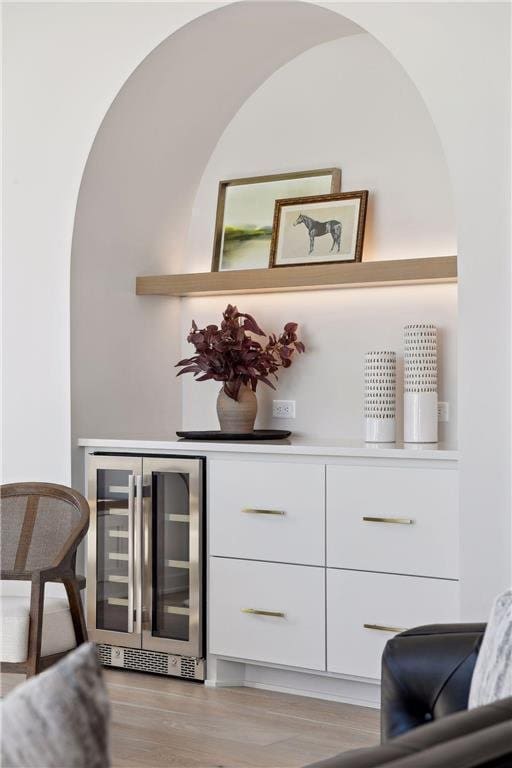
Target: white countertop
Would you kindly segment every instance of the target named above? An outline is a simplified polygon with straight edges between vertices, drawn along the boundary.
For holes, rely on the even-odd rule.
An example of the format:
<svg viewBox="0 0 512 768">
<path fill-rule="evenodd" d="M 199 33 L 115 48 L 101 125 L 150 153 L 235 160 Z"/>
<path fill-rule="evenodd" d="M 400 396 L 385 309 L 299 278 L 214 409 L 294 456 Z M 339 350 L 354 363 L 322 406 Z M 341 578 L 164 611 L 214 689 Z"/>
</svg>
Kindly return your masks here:
<svg viewBox="0 0 512 768">
<path fill-rule="evenodd" d="M 81 447 L 91 447 L 107 450 L 118 451 L 127 450 L 175 452 L 214 453 L 225 452 L 240 453 L 352 457 L 413 459 L 444 460 L 458 461 L 459 455 L 455 447 L 443 443 L 433 444 L 373 444 L 355 440 L 327 440 L 309 439 L 296 436 L 288 439 L 275 441 L 239 442 L 150 439 L 124 439 L 80 438 L 77 443 Z"/>
</svg>

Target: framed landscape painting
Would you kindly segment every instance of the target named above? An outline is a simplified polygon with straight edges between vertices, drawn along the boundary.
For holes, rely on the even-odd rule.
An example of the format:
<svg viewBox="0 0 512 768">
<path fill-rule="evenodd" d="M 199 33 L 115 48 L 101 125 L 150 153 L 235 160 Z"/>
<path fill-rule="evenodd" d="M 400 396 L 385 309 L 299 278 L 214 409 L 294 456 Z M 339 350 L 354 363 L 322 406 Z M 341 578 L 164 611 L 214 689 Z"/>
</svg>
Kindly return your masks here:
<svg viewBox="0 0 512 768">
<path fill-rule="evenodd" d="M 220 271 L 265 268 L 270 267 L 270 251 L 275 203 L 276 199 L 323 195 L 329 193 L 339 192 L 341 188 L 341 170 L 333 168 L 221 181 L 219 187 L 212 265 L 212 271 Z"/>
<path fill-rule="evenodd" d="M 276 200 L 271 249 L 271 267 L 277 267 L 310 264 L 320 264 L 361 261 L 368 194 L 367 190 L 326 195 Z"/>
</svg>

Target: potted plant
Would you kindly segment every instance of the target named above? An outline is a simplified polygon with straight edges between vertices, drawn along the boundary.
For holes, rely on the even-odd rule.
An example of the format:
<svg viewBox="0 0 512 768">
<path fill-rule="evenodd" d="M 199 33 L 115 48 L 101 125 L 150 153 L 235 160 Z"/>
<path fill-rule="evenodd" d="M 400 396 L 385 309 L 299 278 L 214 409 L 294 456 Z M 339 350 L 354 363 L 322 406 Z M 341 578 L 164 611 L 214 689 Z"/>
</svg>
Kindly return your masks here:
<svg viewBox="0 0 512 768">
<path fill-rule="evenodd" d="M 192 373 L 197 381 L 215 380 L 223 383 L 217 402 L 217 412 L 222 432 L 247 433 L 253 431 L 257 410 L 256 389 L 259 381 L 275 389 L 270 376 L 277 380 L 278 369 L 290 367 L 295 352 L 301 353 L 305 351 L 304 345 L 297 337 L 297 323 L 287 323 L 279 337 L 275 334 L 266 335 L 251 315 L 239 312 L 236 306 L 227 305 L 220 327 L 212 324 L 200 330 L 194 320 L 187 341 L 194 345 L 196 353 L 190 358 L 181 360 L 176 366 L 181 368 L 177 375 Z M 260 343 L 254 336 L 267 337 L 265 344 Z"/>
</svg>

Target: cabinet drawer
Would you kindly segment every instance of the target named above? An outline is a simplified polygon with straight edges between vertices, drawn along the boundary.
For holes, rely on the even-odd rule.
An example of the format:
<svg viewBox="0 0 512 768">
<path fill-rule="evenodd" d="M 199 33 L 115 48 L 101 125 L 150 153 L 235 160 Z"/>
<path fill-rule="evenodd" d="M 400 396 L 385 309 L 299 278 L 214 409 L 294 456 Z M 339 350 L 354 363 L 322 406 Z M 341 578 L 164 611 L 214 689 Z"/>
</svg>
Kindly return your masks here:
<svg viewBox="0 0 512 768">
<path fill-rule="evenodd" d="M 216 558 L 210 558 L 210 598 L 209 602 L 210 652 L 214 654 L 318 670 L 325 670 L 325 588 L 324 569 L 311 567 Z M 279 615 L 260 614 L 255 611 Z"/>
<path fill-rule="evenodd" d="M 458 495 L 456 470 L 377 467 L 355 467 L 327 466 L 327 565 L 333 567 L 451 578 L 458 578 Z"/>
<path fill-rule="evenodd" d="M 328 671 L 370 678 L 380 678 L 381 659 L 385 644 L 396 632 L 424 624 L 454 622 L 459 620 L 458 597 L 458 582 L 436 579 L 327 569 L 327 665 Z M 365 624 L 389 629 L 368 628 Z"/>
<path fill-rule="evenodd" d="M 264 560 L 323 566 L 325 562 L 324 538 L 325 524 L 324 504 L 325 500 L 324 482 L 325 470 L 323 465 L 276 462 L 242 461 L 225 461 L 215 460 L 210 463 L 210 554 L 218 556 Z"/>
</svg>

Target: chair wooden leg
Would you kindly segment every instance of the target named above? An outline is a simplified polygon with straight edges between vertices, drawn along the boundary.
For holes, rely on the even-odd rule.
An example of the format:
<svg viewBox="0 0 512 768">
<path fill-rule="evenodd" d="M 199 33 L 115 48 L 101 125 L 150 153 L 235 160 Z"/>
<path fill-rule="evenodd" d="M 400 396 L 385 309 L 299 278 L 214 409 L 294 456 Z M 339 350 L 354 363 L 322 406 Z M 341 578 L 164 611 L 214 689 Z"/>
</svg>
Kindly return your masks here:
<svg viewBox="0 0 512 768">
<path fill-rule="evenodd" d="M 42 633 L 44 605 L 44 593 L 45 585 L 43 580 L 38 575 L 34 575 L 32 579 L 30 606 L 29 632 L 27 662 L 26 663 L 26 672 L 27 678 L 37 674 L 39 670 L 41 653 Z"/>
<path fill-rule="evenodd" d="M 87 641 L 88 637 L 82 601 L 77 583 L 74 579 L 70 579 L 64 581 L 66 591 L 70 607 L 70 610 L 74 628 L 77 646 Z"/>
</svg>

